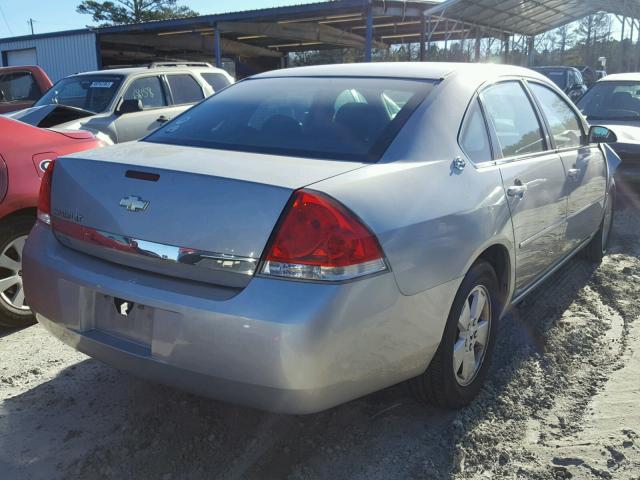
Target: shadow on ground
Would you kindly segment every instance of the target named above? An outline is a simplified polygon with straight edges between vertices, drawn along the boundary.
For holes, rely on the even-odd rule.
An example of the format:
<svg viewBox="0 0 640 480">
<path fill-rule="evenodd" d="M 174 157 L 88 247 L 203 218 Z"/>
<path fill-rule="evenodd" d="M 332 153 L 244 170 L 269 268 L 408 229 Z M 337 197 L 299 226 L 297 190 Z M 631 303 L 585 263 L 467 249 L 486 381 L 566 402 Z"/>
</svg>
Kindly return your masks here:
<svg viewBox="0 0 640 480">
<path fill-rule="evenodd" d="M 8 327 L 0 326 L 0 338 L 3 338 L 7 336 L 11 335 L 24 329 L 29 327 L 19 327 L 21 328 Z"/>
</svg>

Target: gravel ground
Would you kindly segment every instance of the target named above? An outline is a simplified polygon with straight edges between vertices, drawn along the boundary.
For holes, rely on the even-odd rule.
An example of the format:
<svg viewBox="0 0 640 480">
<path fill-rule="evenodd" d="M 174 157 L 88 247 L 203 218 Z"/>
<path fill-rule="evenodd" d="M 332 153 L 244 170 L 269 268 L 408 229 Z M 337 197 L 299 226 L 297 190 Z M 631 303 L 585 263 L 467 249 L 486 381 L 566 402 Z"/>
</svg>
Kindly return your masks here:
<svg viewBox="0 0 640 480">
<path fill-rule="evenodd" d="M 456 413 L 418 405 L 400 385 L 316 415 L 295 417 L 270 414 L 192 396 L 172 389 L 147 383 L 94 361 L 66 347 L 37 326 L 17 331 L 0 331 L 0 477 L 4 479 L 54 479 L 149 478 L 167 480 L 205 478 L 228 479 L 390 479 L 394 478 L 439 479 L 640 479 L 640 321 L 640 241 L 640 209 L 631 207 L 617 215 L 612 252 L 598 268 L 581 260 L 572 260 L 541 288 L 504 318 L 489 381 L 478 399 L 470 407 Z"/>
</svg>

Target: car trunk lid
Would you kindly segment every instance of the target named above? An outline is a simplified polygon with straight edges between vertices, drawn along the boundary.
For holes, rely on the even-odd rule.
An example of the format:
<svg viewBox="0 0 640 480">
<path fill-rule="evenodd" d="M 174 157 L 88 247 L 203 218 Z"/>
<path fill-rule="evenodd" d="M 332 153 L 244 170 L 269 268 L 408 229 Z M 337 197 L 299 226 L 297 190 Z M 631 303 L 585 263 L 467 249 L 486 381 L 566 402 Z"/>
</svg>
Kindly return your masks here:
<svg viewBox="0 0 640 480">
<path fill-rule="evenodd" d="M 53 228 L 60 240 L 67 246 L 110 261 L 158 273 L 233 287 L 242 287 L 248 283 L 275 225 L 294 190 L 333 176 L 361 167 L 359 163 L 316 160 L 153 144 L 138 143 L 121 145 L 58 159 L 54 171 L 51 203 Z"/>
</svg>

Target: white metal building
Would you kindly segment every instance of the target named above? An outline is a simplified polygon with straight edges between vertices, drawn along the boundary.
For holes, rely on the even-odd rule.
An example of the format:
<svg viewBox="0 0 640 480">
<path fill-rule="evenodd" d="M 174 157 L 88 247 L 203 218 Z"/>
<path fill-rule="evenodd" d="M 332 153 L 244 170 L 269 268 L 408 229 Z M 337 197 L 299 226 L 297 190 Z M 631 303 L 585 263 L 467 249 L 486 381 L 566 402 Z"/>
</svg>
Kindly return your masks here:
<svg viewBox="0 0 640 480">
<path fill-rule="evenodd" d="M 99 69 L 99 65 L 96 47 L 96 34 L 88 29 L 83 29 L 47 34 L 33 35 L 4 39 L 0 39 L 0 66 L 40 65 L 54 82 L 73 73 Z"/>
</svg>

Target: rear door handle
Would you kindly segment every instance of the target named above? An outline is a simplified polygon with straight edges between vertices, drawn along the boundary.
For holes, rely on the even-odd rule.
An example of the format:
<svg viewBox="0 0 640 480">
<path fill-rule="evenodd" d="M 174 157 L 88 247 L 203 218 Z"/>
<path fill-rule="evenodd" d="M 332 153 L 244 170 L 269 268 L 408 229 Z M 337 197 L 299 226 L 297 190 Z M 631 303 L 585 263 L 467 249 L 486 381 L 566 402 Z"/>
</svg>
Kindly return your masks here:
<svg viewBox="0 0 640 480">
<path fill-rule="evenodd" d="M 573 168 L 568 170 L 567 174 L 569 178 L 575 179 L 580 175 L 581 171 L 581 170 L 577 168 Z"/>
<path fill-rule="evenodd" d="M 523 198 L 524 195 L 527 190 L 527 186 L 525 185 L 514 185 L 507 188 L 507 195 L 510 197 L 519 198 Z"/>
<path fill-rule="evenodd" d="M 166 115 L 161 115 L 161 116 L 157 118 L 157 121 L 161 123 L 164 123 L 169 121 L 171 119 L 165 116 Z"/>
</svg>

